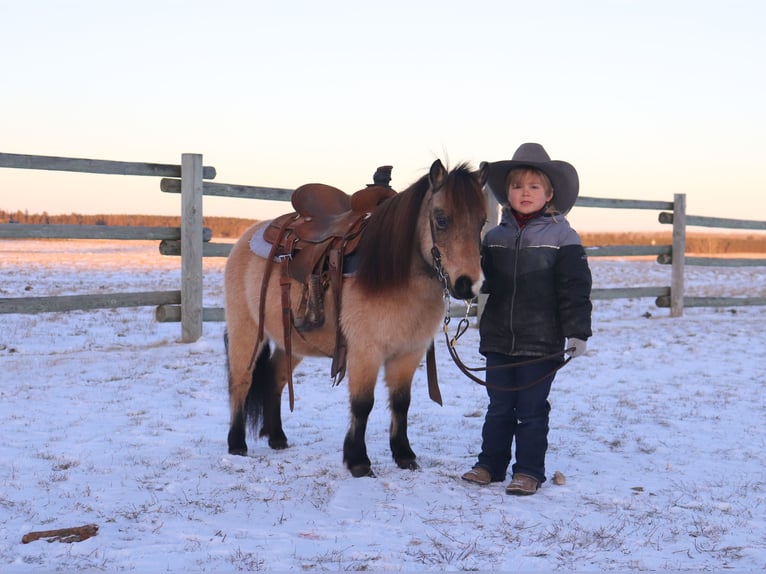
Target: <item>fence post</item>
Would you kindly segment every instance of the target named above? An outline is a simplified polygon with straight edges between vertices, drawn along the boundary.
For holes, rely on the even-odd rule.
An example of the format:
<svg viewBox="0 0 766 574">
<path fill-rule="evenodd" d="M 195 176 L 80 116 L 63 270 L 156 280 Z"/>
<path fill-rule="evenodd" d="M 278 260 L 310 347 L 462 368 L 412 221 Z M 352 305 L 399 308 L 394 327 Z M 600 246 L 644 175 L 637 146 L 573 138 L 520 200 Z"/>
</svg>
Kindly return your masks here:
<svg viewBox="0 0 766 574">
<path fill-rule="evenodd" d="M 482 231 L 482 237 L 488 231 L 499 224 L 501 220 L 501 212 L 500 205 L 492 192 L 487 185 L 485 185 L 483 191 L 486 203 L 487 219 Z"/>
<path fill-rule="evenodd" d="M 686 241 L 685 231 L 686 231 L 686 194 L 674 194 L 673 213 L 672 250 L 672 271 L 671 275 L 670 312 L 670 317 L 679 317 L 683 315 L 684 307 L 684 276 Z"/>
<path fill-rule="evenodd" d="M 195 342 L 202 336 L 203 292 L 203 225 L 202 202 L 203 181 L 202 154 L 182 154 L 181 171 L 181 193 L 182 205 L 181 230 L 181 313 L 182 342 Z"/>
</svg>

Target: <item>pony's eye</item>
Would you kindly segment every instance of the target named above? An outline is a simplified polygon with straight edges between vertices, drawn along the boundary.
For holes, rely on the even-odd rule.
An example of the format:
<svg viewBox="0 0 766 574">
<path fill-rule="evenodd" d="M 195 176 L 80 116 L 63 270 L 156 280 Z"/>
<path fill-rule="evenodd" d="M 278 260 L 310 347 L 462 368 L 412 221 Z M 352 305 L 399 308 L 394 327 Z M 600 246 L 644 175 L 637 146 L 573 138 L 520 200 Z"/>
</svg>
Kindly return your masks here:
<svg viewBox="0 0 766 574">
<path fill-rule="evenodd" d="M 434 219 L 435 225 L 437 230 L 442 231 L 446 229 L 449 225 L 450 221 L 448 216 L 441 212 L 436 212 L 434 215 Z"/>
</svg>

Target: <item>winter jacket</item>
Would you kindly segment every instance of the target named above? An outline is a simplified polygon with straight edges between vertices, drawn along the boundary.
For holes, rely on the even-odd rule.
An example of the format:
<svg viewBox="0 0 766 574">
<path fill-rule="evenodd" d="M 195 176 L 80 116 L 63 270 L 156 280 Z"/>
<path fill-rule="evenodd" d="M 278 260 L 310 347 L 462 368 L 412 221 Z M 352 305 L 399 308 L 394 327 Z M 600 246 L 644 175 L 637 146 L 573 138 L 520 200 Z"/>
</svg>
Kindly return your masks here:
<svg viewBox="0 0 766 574">
<path fill-rule="evenodd" d="M 591 274 L 580 238 L 563 216 L 542 215 L 530 220 L 522 229 L 511 213 L 506 210 L 500 224 L 486 233 L 482 243 L 482 267 L 485 277 L 482 291 L 489 294 L 480 321 L 480 353 L 485 354 L 491 352 L 517 356 L 544 356 L 563 351 L 566 338 L 573 337 L 586 340 L 591 336 Z"/>
</svg>

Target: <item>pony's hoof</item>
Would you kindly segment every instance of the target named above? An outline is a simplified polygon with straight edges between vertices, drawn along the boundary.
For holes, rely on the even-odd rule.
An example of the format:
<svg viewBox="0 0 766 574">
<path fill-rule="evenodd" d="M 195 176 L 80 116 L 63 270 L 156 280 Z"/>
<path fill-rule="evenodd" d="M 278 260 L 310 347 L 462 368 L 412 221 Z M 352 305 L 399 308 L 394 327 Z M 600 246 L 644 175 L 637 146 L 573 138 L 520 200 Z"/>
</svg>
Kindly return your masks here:
<svg viewBox="0 0 766 574">
<path fill-rule="evenodd" d="M 269 447 L 275 450 L 282 450 L 288 448 L 288 443 L 286 439 L 269 439 L 268 443 Z"/>
<path fill-rule="evenodd" d="M 246 447 L 244 448 L 229 448 L 228 452 L 232 455 L 241 456 L 247 456 L 248 450 Z"/>
<path fill-rule="evenodd" d="M 366 465 L 359 465 L 354 467 L 349 468 L 350 471 L 353 477 L 357 478 L 364 477 L 370 477 L 374 479 L 375 475 L 370 466 Z"/>
<path fill-rule="evenodd" d="M 409 459 L 397 461 L 397 464 L 400 469 L 411 470 L 418 470 L 419 466 L 415 459 Z"/>
</svg>

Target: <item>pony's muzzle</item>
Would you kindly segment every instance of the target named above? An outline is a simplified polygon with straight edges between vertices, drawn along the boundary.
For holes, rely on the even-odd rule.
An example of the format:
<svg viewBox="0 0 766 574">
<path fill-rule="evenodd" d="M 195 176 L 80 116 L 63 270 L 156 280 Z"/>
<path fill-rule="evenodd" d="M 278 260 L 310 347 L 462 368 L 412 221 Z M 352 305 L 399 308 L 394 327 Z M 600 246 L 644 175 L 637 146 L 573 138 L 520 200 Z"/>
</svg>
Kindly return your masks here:
<svg viewBox="0 0 766 574">
<path fill-rule="evenodd" d="M 453 296 L 459 299 L 473 299 L 478 293 L 481 285 L 481 281 L 474 282 L 471 278 L 465 275 L 460 275 L 452 286 Z"/>
</svg>

